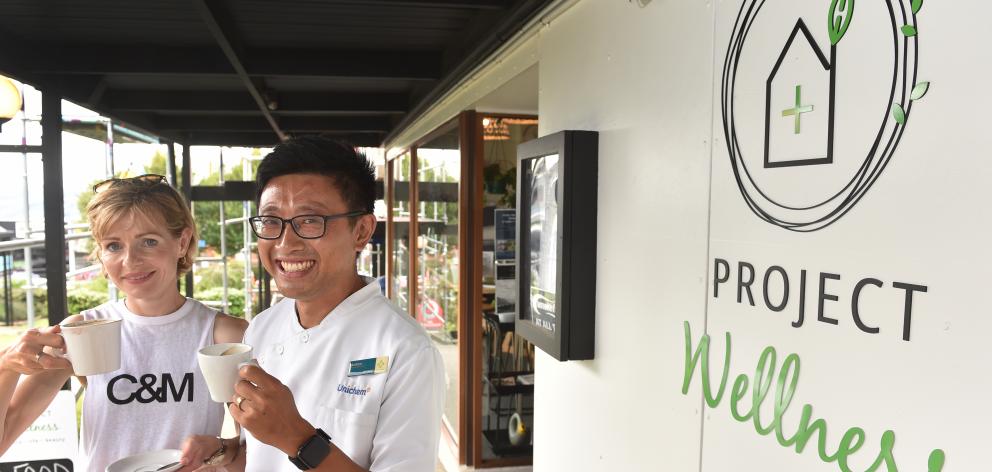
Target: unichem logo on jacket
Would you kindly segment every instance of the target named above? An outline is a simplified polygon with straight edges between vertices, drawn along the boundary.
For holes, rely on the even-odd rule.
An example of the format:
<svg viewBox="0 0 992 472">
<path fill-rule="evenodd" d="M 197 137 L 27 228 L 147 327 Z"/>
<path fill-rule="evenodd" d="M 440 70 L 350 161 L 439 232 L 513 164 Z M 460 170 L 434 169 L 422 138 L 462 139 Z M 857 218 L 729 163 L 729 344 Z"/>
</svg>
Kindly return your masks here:
<svg viewBox="0 0 992 472">
<path fill-rule="evenodd" d="M 364 396 L 371 390 L 369 386 L 358 388 L 360 387 L 348 385 L 338 384 L 337 391 L 347 394 L 359 396 Z"/>
</svg>

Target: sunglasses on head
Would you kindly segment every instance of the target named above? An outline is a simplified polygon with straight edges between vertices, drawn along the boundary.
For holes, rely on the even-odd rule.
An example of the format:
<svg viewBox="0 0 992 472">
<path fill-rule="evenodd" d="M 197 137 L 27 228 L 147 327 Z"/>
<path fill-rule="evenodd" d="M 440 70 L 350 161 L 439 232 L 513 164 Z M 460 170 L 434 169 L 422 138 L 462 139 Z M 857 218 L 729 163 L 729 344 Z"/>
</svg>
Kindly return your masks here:
<svg viewBox="0 0 992 472">
<path fill-rule="evenodd" d="M 94 185 L 93 188 L 94 193 L 99 193 L 122 184 L 145 184 L 152 185 L 162 183 L 168 184 L 166 177 L 158 174 L 145 174 L 139 176 L 124 178 L 113 178 L 105 180 Z"/>
</svg>

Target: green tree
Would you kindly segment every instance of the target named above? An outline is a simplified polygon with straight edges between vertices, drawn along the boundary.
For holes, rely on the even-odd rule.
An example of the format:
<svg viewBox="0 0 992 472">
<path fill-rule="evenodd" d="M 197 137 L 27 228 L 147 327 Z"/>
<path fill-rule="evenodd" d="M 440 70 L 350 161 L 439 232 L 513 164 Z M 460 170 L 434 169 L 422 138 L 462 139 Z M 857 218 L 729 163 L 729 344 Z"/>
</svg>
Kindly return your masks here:
<svg viewBox="0 0 992 472">
<path fill-rule="evenodd" d="M 94 195 L 92 187 L 104 179 L 98 179 L 88 184 L 83 192 L 81 192 L 77 198 L 77 207 L 79 211 L 79 222 L 86 222 L 86 211 L 88 206 Z"/>
<path fill-rule="evenodd" d="M 160 151 L 156 151 L 149 164 L 145 166 L 145 173 L 150 174 L 167 175 L 167 168 L 166 164 L 167 156 Z"/>
<path fill-rule="evenodd" d="M 98 183 L 106 179 L 96 179 L 87 185 L 77 198 L 77 206 L 80 216 L 80 222 L 85 222 L 86 209 L 94 194 L 92 187 Z M 166 156 L 160 151 L 156 151 L 149 164 L 145 166 L 144 173 L 151 174 L 166 175 Z M 124 172 L 117 172 L 113 177 L 118 178 L 125 177 Z"/>
</svg>

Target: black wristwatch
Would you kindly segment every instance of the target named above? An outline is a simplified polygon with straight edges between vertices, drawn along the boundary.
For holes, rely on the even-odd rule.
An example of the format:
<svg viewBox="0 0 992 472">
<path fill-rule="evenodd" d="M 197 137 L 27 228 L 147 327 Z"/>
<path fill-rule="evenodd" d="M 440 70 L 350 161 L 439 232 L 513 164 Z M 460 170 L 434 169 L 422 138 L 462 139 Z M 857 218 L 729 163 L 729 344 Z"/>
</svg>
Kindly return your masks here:
<svg viewBox="0 0 992 472">
<path fill-rule="evenodd" d="M 329 455 L 332 450 L 331 437 L 317 427 L 316 434 L 307 439 L 299 448 L 296 457 L 289 457 L 288 460 L 301 470 L 309 470 L 315 468 Z"/>
</svg>

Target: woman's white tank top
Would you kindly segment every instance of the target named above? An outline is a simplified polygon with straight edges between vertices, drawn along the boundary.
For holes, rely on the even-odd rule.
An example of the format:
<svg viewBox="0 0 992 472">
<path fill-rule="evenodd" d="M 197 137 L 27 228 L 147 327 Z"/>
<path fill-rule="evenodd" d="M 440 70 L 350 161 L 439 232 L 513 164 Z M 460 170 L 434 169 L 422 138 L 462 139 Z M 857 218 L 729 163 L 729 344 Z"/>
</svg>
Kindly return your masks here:
<svg viewBox="0 0 992 472">
<path fill-rule="evenodd" d="M 190 435 L 216 435 L 220 433 L 224 416 L 224 405 L 211 401 L 207 387 L 197 363 L 197 350 L 213 343 L 213 330 L 217 312 L 195 300 L 187 299 L 180 309 L 171 314 L 155 317 L 140 316 L 128 311 L 124 301 L 110 302 L 82 313 L 85 319 L 122 319 L 121 368 L 114 372 L 88 376 L 82 411 L 82 442 L 76 469 L 82 471 L 103 472 L 108 465 L 121 458 L 136 454 L 164 449 L 179 449 L 183 440 Z"/>
</svg>

